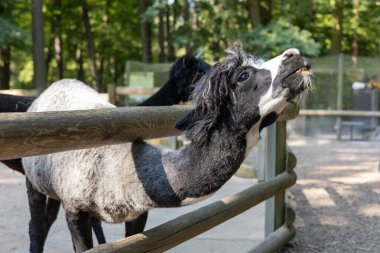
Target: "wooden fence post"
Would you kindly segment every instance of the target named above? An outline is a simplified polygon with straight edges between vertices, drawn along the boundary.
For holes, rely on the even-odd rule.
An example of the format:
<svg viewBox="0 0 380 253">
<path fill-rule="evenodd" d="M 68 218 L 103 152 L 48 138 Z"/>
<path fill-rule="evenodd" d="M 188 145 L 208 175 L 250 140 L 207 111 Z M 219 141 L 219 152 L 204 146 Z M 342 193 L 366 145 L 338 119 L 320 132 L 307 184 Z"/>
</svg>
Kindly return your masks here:
<svg viewBox="0 0 380 253">
<path fill-rule="evenodd" d="M 131 65 L 130 61 L 127 60 L 126 62 L 124 74 L 124 86 L 126 87 L 130 87 L 131 69 Z M 124 98 L 123 96 L 123 103 L 126 105 L 128 105 L 129 96 L 127 94 Z M 120 100 L 120 97 L 119 98 Z"/>
<path fill-rule="evenodd" d="M 342 110 L 343 91 L 344 67 L 344 57 L 343 53 L 340 53 L 338 56 L 338 68 L 337 87 L 337 99 L 336 103 L 337 110 Z M 336 122 L 337 134 L 338 140 L 340 140 L 341 134 L 342 129 L 341 128 L 342 117 L 337 117 Z"/>
<path fill-rule="evenodd" d="M 287 166 L 286 132 L 286 121 L 281 121 L 267 128 L 268 129 L 265 137 L 266 149 L 266 167 L 265 180 L 273 178 L 285 171 Z M 283 191 L 270 199 L 266 201 L 265 211 L 266 215 L 265 220 L 265 236 L 267 236 L 279 228 L 284 224 L 285 198 L 285 192 Z"/>
<path fill-rule="evenodd" d="M 107 87 L 108 97 L 108 101 L 113 104 L 116 105 L 116 88 L 115 84 L 108 84 Z"/>
<path fill-rule="evenodd" d="M 258 144 L 258 161 L 257 178 L 259 182 L 261 182 L 265 180 L 265 174 L 267 161 L 268 161 L 267 157 L 268 137 L 267 139 L 268 132 L 267 128 L 264 128 L 261 133 L 261 138 Z"/>
</svg>

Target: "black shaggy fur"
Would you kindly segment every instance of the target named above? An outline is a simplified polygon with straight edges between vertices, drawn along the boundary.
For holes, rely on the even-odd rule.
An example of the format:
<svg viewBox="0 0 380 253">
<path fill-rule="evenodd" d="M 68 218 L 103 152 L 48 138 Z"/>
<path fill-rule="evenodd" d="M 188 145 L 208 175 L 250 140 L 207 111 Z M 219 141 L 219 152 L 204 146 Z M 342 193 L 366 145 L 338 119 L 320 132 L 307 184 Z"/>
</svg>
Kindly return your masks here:
<svg viewBox="0 0 380 253">
<path fill-rule="evenodd" d="M 159 91 L 137 106 L 159 106 L 172 105 L 188 101 L 194 89 L 194 83 L 198 81 L 210 68 L 210 65 L 201 59 L 190 55 L 185 55 L 176 61 L 171 68 L 169 75 L 169 79 L 162 87 Z M 0 94 L 0 112 L 26 112 L 27 110 L 34 100 L 33 98 L 27 97 Z M 44 212 L 46 226 L 43 241 L 44 241 L 51 226 L 57 216 L 59 210 L 60 202 L 49 198 L 47 204 L 46 213 Z M 126 237 L 143 231 L 147 218 L 147 213 L 144 213 L 134 221 L 127 222 L 125 223 L 126 231 Z M 95 218 L 91 218 L 91 224 L 98 240 L 99 244 L 106 242 L 100 221 Z M 6 160 L 0 161 L 10 168 L 24 174 L 21 159 L 14 159 L 10 160 Z M 43 237 L 37 237 L 32 233 L 33 238 L 41 239 Z"/>
<path fill-rule="evenodd" d="M 175 126 L 179 130 L 184 131 L 188 139 L 192 140 L 192 144 L 199 147 L 208 144 L 211 134 L 216 130 L 217 126 L 222 124 L 227 126 L 229 128 L 237 128 L 237 119 L 232 110 L 236 103 L 237 98 L 234 90 L 236 83 L 236 74 L 239 73 L 238 69 L 242 62 L 242 52 L 240 48 L 236 48 L 237 55 L 229 55 L 225 61 L 218 63 L 205 75 L 202 78 L 196 85 L 193 96 L 195 104 L 195 109 L 177 122 Z M 258 121 L 250 122 L 250 126 L 245 126 L 248 128 Z M 259 114 L 257 119 L 259 119 Z"/>
<path fill-rule="evenodd" d="M 195 146 L 202 146 L 208 143 L 210 134 L 218 124 L 223 123 L 227 125 L 235 125 L 236 121 L 232 112 L 231 113 L 231 108 L 234 104 L 235 95 L 231 87 L 228 86 L 229 72 L 223 72 L 223 66 L 220 64 L 203 77 L 199 84 L 194 92 L 195 100 L 195 109 L 176 123 L 175 127 L 181 131 L 185 131 L 187 138 L 189 138 Z M 218 121 L 223 120 L 223 122 Z"/>
<path fill-rule="evenodd" d="M 169 75 L 169 79 L 158 92 L 154 94 L 150 97 L 137 106 L 159 106 L 172 105 L 188 101 L 194 89 L 194 83 L 200 79 L 210 68 L 210 65 L 204 61 L 198 58 L 192 56 L 186 55 L 176 61 L 171 68 Z"/>
<path fill-rule="evenodd" d="M 0 94 L 0 112 L 26 112 L 29 107 L 33 101 L 35 99 L 28 97 L 19 96 L 4 94 Z"/>
</svg>

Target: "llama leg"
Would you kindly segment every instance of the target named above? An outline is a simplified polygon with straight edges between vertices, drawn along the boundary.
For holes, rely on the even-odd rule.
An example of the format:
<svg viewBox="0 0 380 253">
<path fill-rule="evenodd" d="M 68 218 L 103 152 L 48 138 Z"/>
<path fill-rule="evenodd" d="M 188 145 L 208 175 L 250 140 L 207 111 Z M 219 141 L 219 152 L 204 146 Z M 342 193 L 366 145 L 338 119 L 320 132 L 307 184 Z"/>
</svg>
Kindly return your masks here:
<svg viewBox="0 0 380 253">
<path fill-rule="evenodd" d="M 30 211 L 31 219 L 29 225 L 30 247 L 30 253 L 36 253 L 43 252 L 43 247 L 44 245 L 46 232 L 45 231 L 45 219 L 44 221 L 45 216 L 46 196 L 42 194 L 35 190 L 27 178 L 26 183 Z"/>
<path fill-rule="evenodd" d="M 106 241 L 104 233 L 101 225 L 101 221 L 98 219 L 94 217 L 91 217 L 91 225 L 97 239 L 99 244 L 103 244 L 107 242 Z"/>
<path fill-rule="evenodd" d="M 46 207 L 45 220 L 46 231 L 45 232 L 45 239 L 52 225 L 56 219 L 59 211 L 61 201 L 50 198 L 48 198 Z"/>
<path fill-rule="evenodd" d="M 143 232 L 143 231 L 145 227 L 148 215 L 148 212 L 144 212 L 146 213 L 141 214 L 138 218 L 132 221 L 126 222 L 125 223 L 125 237 L 131 236 L 135 234 Z"/>
<path fill-rule="evenodd" d="M 72 212 L 67 212 L 66 210 L 66 218 L 71 235 L 74 246 L 76 250 L 76 252 L 82 252 L 87 250 L 93 247 L 92 235 L 91 228 L 90 216 L 87 212 L 80 211 L 76 213 Z"/>
</svg>

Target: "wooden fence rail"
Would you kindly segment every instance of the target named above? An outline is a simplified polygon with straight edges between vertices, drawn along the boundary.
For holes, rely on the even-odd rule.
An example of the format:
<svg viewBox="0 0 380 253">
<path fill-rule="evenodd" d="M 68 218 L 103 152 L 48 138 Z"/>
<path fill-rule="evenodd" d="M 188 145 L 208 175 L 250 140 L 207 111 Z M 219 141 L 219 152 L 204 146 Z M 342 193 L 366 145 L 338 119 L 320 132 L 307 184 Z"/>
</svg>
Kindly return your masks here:
<svg viewBox="0 0 380 253">
<path fill-rule="evenodd" d="M 139 139 L 156 138 L 180 134 L 172 127 L 177 120 L 191 110 L 192 106 L 171 106 L 169 107 L 138 107 L 106 108 L 93 110 L 31 113 L 3 113 L 0 118 L 0 160 L 36 155 L 129 142 Z M 269 203 L 266 210 L 271 226 L 267 236 L 252 252 L 272 252 L 278 249 L 291 239 L 296 234 L 293 226 L 294 214 L 285 204 L 285 190 L 296 182 L 296 176 L 293 170 L 296 164 L 295 157 L 286 146 L 286 120 L 296 117 L 298 111 L 293 104 L 289 104 L 280 117 L 280 122 L 270 127 L 274 130 L 274 136 L 266 134 L 271 140 L 264 145 L 275 145 L 275 150 L 271 155 L 266 157 L 266 161 L 275 160 L 274 163 L 265 163 L 265 181 L 253 186 L 245 191 L 228 197 L 192 212 L 184 215 L 145 232 L 119 241 L 97 246 L 87 252 L 161 252 L 169 249 L 235 216 L 265 200 Z M 266 151 L 274 148 L 265 148 Z"/>
<path fill-rule="evenodd" d="M 347 110 L 318 110 L 304 109 L 299 111 L 299 116 L 318 116 L 347 117 L 375 117 L 380 118 L 380 112 L 378 111 L 367 111 Z"/>
<path fill-rule="evenodd" d="M 108 108 L 89 110 L 68 111 L 54 112 L 2 113 L 0 119 L 0 160 L 6 160 L 21 157 L 45 154 L 78 149 L 88 148 L 121 143 L 130 142 L 139 139 L 150 139 L 171 136 L 181 134 L 172 127 L 176 121 L 191 110 L 192 106 L 171 106 L 167 107 L 130 107 Z"/>
<path fill-rule="evenodd" d="M 38 96 L 38 91 L 35 89 L 7 89 L 5 90 L 0 90 L 0 94 L 5 94 L 21 96 L 34 97 Z"/>
<path fill-rule="evenodd" d="M 122 253 L 163 252 L 170 249 L 179 244 L 200 234 L 245 211 L 291 186 L 295 183 L 296 179 L 294 172 L 285 172 L 274 178 L 251 187 L 239 193 L 227 197 L 203 207 L 199 209 L 181 216 L 149 230 L 143 233 L 132 236 L 122 240 L 101 245 L 87 251 L 89 253 Z"/>
<path fill-rule="evenodd" d="M 0 160 L 12 159 L 19 157 L 38 155 L 70 150 L 87 148 L 129 142 L 139 139 L 147 139 L 177 135 L 181 133 L 172 127 L 177 120 L 191 110 L 191 106 L 171 106 L 169 107 L 136 107 L 108 108 L 91 110 L 52 112 L 14 113 L 2 113 L 0 119 Z"/>
</svg>

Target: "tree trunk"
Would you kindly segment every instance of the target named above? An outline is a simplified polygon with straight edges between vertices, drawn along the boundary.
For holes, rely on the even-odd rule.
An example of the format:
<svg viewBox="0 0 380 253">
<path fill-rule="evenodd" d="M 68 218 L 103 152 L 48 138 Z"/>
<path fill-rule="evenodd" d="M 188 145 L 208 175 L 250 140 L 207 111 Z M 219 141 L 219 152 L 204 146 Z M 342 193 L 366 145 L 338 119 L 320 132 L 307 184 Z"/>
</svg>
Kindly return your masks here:
<svg viewBox="0 0 380 253">
<path fill-rule="evenodd" d="M 2 49 L 0 47 L 0 58 L 2 62 L 0 77 L 1 75 L 0 84 L 0 89 L 9 89 L 10 87 L 10 73 L 11 75 L 10 69 L 11 49 L 9 45 L 8 46 Z"/>
<path fill-rule="evenodd" d="M 261 24 L 260 9 L 260 0 L 247 0 L 246 5 L 246 6 L 248 13 L 249 20 L 252 27 L 252 28 L 256 28 L 257 27 Z"/>
<path fill-rule="evenodd" d="M 142 61 L 144 62 L 148 62 L 148 63 L 152 62 L 152 44 L 151 40 L 152 34 L 152 27 L 151 22 L 146 20 L 144 22 L 141 18 L 140 21 L 140 26 L 141 38 L 143 47 L 142 54 Z M 146 10 L 149 5 L 149 0 L 140 0 L 139 3 L 140 15 L 142 15 Z"/>
<path fill-rule="evenodd" d="M 77 74 L 77 79 L 83 82 L 85 82 L 85 75 L 83 65 L 83 60 L 82 49 L 81 42 L 79 42 L 77 46 L 76 55 Z"/>
<path fill-rule="evenodd" d="M 342 28 L 343 20 L 343 14 L 344 0 L 335 0 L 335 5 L 333 11 L 333 24 L 332 37 L 331 54 L 339 54 L 342 50 L 342 46 L 341 48 L 342 43 L 343 33 L 343 26 Z"/>
<path fill-rule="evenodd" d="M 183 10 L 183 15 L 185 30 L 188 31 L 188 36 L 189 34 L 188 40 L 186 46 L 186 53 L 187 55 L 191 54 L 192 48 L 192 27 L 190 21 L 190 9 L 188 0 L 186 0 L 184 1 Z"/>
<path fill-rule="evenodd" d="M 53 17 L 54 23 L 54 28 L 55 32 L 54 37 L 54 44 L 55 60 L 57 64 L 57 67 L 55 77 L 56 80 L 59 80 L 63 78 L 63 59 L 62 42 L 61 21 L 61 0 L 54 0 L 54 13 Z"/>
<path fill-rule="evenodd" d="M 172 61 L 174 61 L 176 57 L 175 56 L 175 52 L 173 44 L 172 29 L 174 30 L 174 26 L 175 25 L 171 26 L 170 21 L 170 6 L 167 6 L 166 13 L 166 32 L 167 50 L 167 57 L 169 62 Z M 173 14 L 174 16 L 174 13 Z"/>
<path fill-rule="evenodd" d="M 356 31 L 352 39 L 352 61 L 354 66 L 356 66 L 358 62 L 358 52 L 359 46 L 358 41 L 358 37 L 356 33 Z M 354 11 L 353 19 L 354 24 L 355 22 L 356 27 L 359 27 L 359 1 L 357 0 L 352 1 L 354 2 L 353 13 Z"/>
<path fill-rule="evenodd" d="M 63 78 L 63 64 L 62 59 L 63 55 L 62 48 L 61 24 L 61 0 L 54 0 L 53 7 L 53 14 L 50 27 L 51 31 L 51 35 L 48 44 L 48 49 L 46 57 L 46 65 L 47 81 L 50 81 L 49 68 L 50 70 L 50 64 L 53 58 L 55 59 L 57 66 L 55 70 L 54 76 L 53 80 L 59 80 Z"/>
<path fill-rule="evenodd" d="M 158 36 L 159 42 L 159 62 L 165 62 L 165 39 L 164 22 L 164 14 L 163 10 L 160 10 L 159 13 L 159 32 Z M 160 0 L 160 4 L 162 1 Z"/>
<path fill-rule="evenodd" d="M 10 87 L 10 74 L 11 76 L 10 68 L 11 52 L 11 48 L 9 44 L 6 44 L 2 46 L 4 47 L 0 47 L 0 89 L 9 89 Z M 2 4 L 0 4 L 0 16 L 5 17 L 3 18 L 8 18 L 6 14 L 11 15 L 11 12 L 8 10 L 6 10 L 6 6 Z"/>
<path fill-rule="evenodd" d="M 87 46 L 88 50 L 89 62 L 91 78 L 91 86 L 96 90 L 100 89 L 99 88 L 98 73 L 97 74 L 96 62 L 95 49 L 94 44 L 89 17 L 89 8 L 87 3 L 86 0 L 83 0 L 82 5 L 83 22 L 84 22 L 87 40 Z"/>
<path fill-rule="evenodd" d="M 104 33 L 104 38 L 100 41 L 99 50 L 100 54 L 99 65 L 99 72 L 98 70 L 99 78 L 99 82 L 102 86 L 101 89 L 103 90 L 108 85 L 107 72 L 106 74 L 104 70 L 106 67 L 106 59 L 109 58 L 109 48 L 107 48 L 109 44 L 109 40 L 108 33 Z M 105 30 L 109 30 L 108 22 L 110 5 L 111 0 L 106 0 L 104 13 L 102 17 L 103 25 Z"/>
<path fill-rule="evenodd" d="M 34 77 L 33 82 L 34 80 L 34 85 L 40 94 L 45 88 L 46 78 L 46 66 L 44 54 L 44 36 L 43 23 L 42 4 L 42 0 L 32 0 L 32 27 L 33 49 L 33 61 Z"/>
<path fill-rule="evenodd" d="M 100 57 L 99 66 L 99 72 L 98 70 L 99 76 L 99 83 L 102 84 L 103 84 L 104 78 L 103 80 L 104 72 L 104 66 L 105 60 L 103 56 Z"/>
<path fill-rule="evenodd" d="M 51 81 L 49 79 L 50 75 L 49 74 L 50 64 L 53 58 L 54 50 L 54 37 L 51 37 L 49 40 L 47 48 L 48 48 L 46 56 L 46 61 L 45 59 L 46 65 L 46 80 L 47 82 Z M 51 24 L 51 32 L 52 34 L 54 30 L 53 26 L 54 28 L 53 21 Z"/>
<path fill-rule="evenodd" d="M 259 0 L 260 4 L 260 12 L 261 24 L 265 26 L 266 25 L 271 21 L 272 17 L 272 1 L 275 2 L 275 0 Z"/>
<path fill-rule="evenodd" d="M 116 83 L 117 83 L 116 68 L 115 64 L 115 60 L 114 57 L 110 57 L 109 60 L 109 74 L 111 82 Z"/>
</svg>

